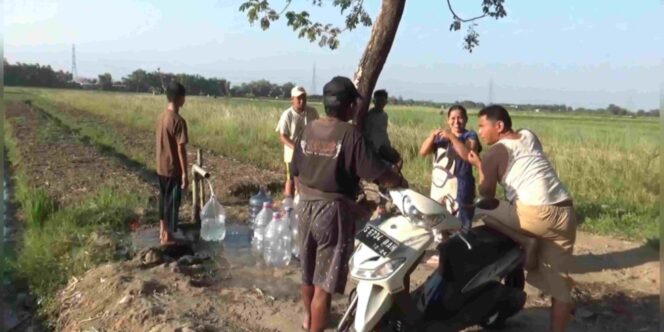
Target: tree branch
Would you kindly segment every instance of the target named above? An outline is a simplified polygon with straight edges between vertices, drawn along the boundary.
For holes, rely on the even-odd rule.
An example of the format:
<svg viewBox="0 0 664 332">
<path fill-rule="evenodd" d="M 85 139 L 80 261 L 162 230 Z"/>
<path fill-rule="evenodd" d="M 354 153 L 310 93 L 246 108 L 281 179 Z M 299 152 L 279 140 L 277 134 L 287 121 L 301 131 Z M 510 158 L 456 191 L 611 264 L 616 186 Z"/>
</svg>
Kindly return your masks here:
<svg viewBox="0 0 664 332">
<path fill-rule="evenodd" d="M 363 5 L 364 0 L 359 0 L 359 2 L 354 8 L 354 10 L 355 12 L 350 21 L 354 21 L 353 22 L 357 20 L 359 15 L 362 11 Z M 344 29 L 340 30 L 340 33 L 346 31 L 350 29 L 349 25 L 348 27 L 347 25 Z"/>
<path fill-rule="evenodd" d="M 448 7 L 454 18 L 454 19 L 464 23 L 469 22 L 486 17 L 487 14 L 482 14 L 484 15 L 479 16 L 469 19 L 463 19 L 458 16 L 454 11 L 451 4 L 450 0 L 446 0 Z"/>
<path fill-rule="evenodd" d="M 280 16 L 285 12 L 292 2 L 292 0 L 287 0 L 287 1 L 284 8 L 278 13 L 278 17 L 282 17 Z"/>
</svg>

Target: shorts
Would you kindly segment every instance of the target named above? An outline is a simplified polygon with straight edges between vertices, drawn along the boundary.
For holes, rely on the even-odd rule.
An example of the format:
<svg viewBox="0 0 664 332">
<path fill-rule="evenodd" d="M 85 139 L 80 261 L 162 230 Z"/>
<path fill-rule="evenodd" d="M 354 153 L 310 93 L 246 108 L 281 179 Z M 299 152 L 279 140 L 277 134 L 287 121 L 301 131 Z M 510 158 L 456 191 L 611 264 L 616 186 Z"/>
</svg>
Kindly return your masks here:
<svg viewBox="0 0 664 332">
<path fill-rule="evenodd" d="M 571 293 L 572 283 L 569 272 L 573 256 L 573 248 L 576 237 L 577 220 L 572 204 L 531 206 L 518 202 L 514 204 L 502 200 L 499 206 L 493 210 L 476 209 L 475 218 L 480 218 L 484 215 L 491 217 L 511 228 L 529 234 L 538 239 L 538 265 L 536 270 L 528 271 L 527 278 L 528 283 L 545 293 L 549 294 L 558 301 L 572 303 Z"/>
<path fill-rule="evenodd" d="M 346 203 L 341 201 L 324 201 L 301 201 L 298 205 L 300 243 L 301 247 L 300 257 L 302 270 L 302 282 L 306 285 L 314 285 L 323 289 L 329 293 L 343 293 L 346 285 L 349 269 L 349 260 L 354 248 L 354 237 L 355 225 L 350 209 L 346 207 Z"/>
<path fill-rule="evenodd" d="M 167 177 L 159 175 L 159 185 L 160 189 L 159 206 L 159 219 L 165 221 L 169 232 L 173 233 L 177 231 L 179 209 L 181 202 L 181 177 Z"/>
<path fill-rule="evenodd" d="M 291 167 L 291 163 L 287 162 L 286 163 L 286 181 L 290 181 L 292 180 Z"/>
</svg>

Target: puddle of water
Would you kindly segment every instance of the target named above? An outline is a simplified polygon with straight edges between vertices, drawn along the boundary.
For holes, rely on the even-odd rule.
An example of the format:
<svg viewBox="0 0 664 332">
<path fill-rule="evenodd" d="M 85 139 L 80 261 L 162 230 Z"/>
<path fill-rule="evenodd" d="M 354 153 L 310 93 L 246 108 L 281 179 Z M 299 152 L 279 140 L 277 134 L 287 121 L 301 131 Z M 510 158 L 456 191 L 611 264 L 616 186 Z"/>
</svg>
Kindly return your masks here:
<svg viewBox="0 0 664 332">
<path fill-rule="evenodd" d="M 247 224 L 229 223 L 226 230 L 226 238 L 221 242 L 211 242 L 201 241 L 189 243 L 195 254 L 210 257 L 212 264 L 224 280 L 223 287 L 240 287 L 249 289 L 258 288 L 270 295 L 278 297 L 296 298 L 299 294 L 299 278 L 297 273 L 298 265 L 294 260 L 288 267 L 274 268 L 265 266 L 262 257 L 253 253 L 251 246 L 251 239 L 254 233 Z M 132 235 L 133 250 L 140 250 L 146 248 L 159 246 L 158 227 L 137 230 Z"/>
<path fill-rule="evenodd" d="M 208 242 L 202 241 L 194 242 L 190 240 L 192 235 L 179 232 L 175 234 L 176 238 L 182 242 L 190 244 L 194 252 L 208 254 L 212 257 L 224 256 L 235 264 L 246 265 L 251 265 L 256 263 L 251 251 L 251 240 L 253 232 L 248 225 L 236 223 L 230 223 L 227 226 L 225 239 L 221 242 Z M 152 227 L 139 229 L 131 233 L 132 248 L 134 252 L 147 248 L 160 246 L 159 235 L 159 227 Z"/>
</svg>

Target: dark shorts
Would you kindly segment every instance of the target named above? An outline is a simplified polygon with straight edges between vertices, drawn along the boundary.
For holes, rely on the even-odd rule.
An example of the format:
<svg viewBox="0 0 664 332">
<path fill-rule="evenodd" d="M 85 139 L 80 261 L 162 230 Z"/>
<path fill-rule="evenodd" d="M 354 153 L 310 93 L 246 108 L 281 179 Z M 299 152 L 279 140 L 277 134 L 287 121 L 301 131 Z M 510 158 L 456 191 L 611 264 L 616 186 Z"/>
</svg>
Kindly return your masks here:
<svg viewBox="0 0 664 332">
<path fill-rule="evenodd" d="M 159 175 L 160 196 L 159 201 L 159 216 L 160 220 L 164 220 L 168 226 L 168 230 L 173 233 L 177 230 L 179 208 L 181 201 L 181 177 L 167 177 Z"/>
<path fill-rule="evenodd" d="M 350 209 L 346 207 L 346 203 L 339 201 L 301 201 L 298 205 L 300 243 L 301 247 L 301 254 L 302 280 L 305 285 L 315 285 L 330 293 L 343 293 L 347 281 L 349 260 L 354 248 L 354 236 L 355 224 Z"/>
</svg>

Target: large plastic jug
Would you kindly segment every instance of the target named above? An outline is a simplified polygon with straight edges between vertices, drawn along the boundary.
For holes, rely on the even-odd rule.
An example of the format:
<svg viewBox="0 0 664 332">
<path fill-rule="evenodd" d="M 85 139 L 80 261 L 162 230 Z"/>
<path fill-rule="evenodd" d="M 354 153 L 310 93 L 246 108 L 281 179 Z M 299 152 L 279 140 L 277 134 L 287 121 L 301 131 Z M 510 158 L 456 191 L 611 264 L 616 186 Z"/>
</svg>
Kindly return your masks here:
<svg viewBox="0 0 664 332">
<path fill-rule="evenodd" d="M 264 233 L 263 242 L 263 256 L 265 263 L 269 266 L 275 266 L 279 257 L 278 249 L 279 243 L 279 238 L 278 227 L 281 222 L 280 214 L 275 212 L 272 219 L 265 229 Z"/>
<path fill-rule="evenodd" d="M 249 203 L 250 220 L 253 221 L 262 208 L 266 202 L 272 203 L 272 199 L 265 191 L 262 186 L 257 193 L 250 198 Z"/>
<path fill-rule="evenodd" d="M 264 202 L 262 210 L 258 214 L 254 220 L 253 226 L 252 248 L 253 252 L 257 254 L 262 255 L 264 250 L 264 235 L 265 229 L 271 220 L 273 216 L 273 207 L 271 202 Z"/>
<path fill-rule="evenodd" d="M 221 241 L 224 239 L 226 231 L 225 222 L 226 215 L 225 214 L 225 210 L 221 204 L 216 199 L 215 195 L 211 195 L 211 196 L 207 203 L 205 204 L 200 213 L 201 225 L 201 231 L 200 235 L 203 240 L 208 241 Z"/>
</svg>

